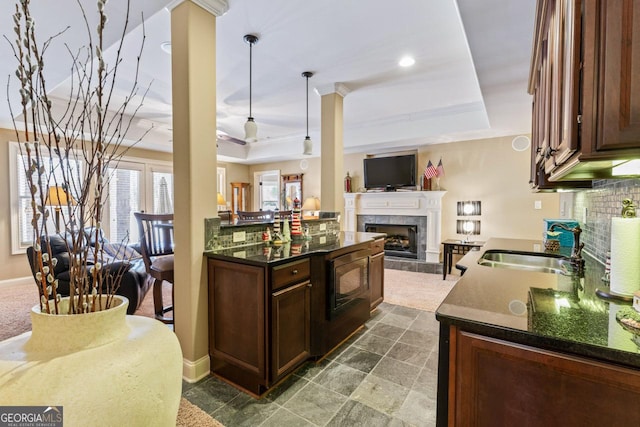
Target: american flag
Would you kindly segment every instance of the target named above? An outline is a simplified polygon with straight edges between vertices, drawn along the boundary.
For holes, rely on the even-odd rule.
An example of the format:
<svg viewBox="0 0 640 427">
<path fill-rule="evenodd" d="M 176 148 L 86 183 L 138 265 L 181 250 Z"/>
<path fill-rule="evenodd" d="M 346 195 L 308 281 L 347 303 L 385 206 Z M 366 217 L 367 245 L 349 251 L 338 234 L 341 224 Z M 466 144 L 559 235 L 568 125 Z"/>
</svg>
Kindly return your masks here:
<svg viewBox="0 0 640 427">
<path fill-rule="evenodd" d="M 426 168 L 424 172 L 424 176 L 428 179 L 430 179 L 438 176 L 438 172 L 436 168 L 432 163 L 430 159 Z"/>
<path fill-rule="evenodd" d="M 436 170 L 437 172 L 437 177 L 444 176 L 445 174 L 443 164 L 441 159 L 440 159 Z"/>
</svg>

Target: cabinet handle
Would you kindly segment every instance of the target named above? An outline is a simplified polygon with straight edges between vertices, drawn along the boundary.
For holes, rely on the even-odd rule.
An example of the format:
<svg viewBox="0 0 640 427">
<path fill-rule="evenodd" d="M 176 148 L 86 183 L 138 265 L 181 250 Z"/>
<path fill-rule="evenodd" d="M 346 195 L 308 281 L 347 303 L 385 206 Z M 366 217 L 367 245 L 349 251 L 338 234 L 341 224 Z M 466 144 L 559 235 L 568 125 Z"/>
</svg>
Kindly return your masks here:
<svg viewBox="0 0 640 427">
<path fill-rule="evenodd" d="M 548 147 L 545 154 L 545 158 L 548 159 L 552 156 L 558 151 L 557 149 L 553 149 L 550 147 Z"/>
<path fill-rule="evenodd" d="M 295 270 L 292 270 L 292 275 L 294 275 L 298 274 L 298 270 L 297 269 L 293 269 Z"/>
<path fill-rule="evenodd" d="M 312 286 L 311 282 L 310 284 L 309 282 L 307 285 L 308 288 L 311 288 Z"/>
</svg>

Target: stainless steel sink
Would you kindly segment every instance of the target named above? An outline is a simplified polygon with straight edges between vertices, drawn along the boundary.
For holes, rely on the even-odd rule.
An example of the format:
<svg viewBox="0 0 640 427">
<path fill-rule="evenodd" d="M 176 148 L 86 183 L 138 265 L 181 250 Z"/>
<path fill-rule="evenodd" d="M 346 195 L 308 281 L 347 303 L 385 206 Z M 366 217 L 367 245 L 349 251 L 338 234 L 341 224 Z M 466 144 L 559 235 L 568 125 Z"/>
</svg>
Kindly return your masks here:
<svg viewBox="0 0 640 427">
<path fill-rule="evenodd" d="M 513 269 L 569 275 L 575 274 L 577 270 L 570 258 L 555 254 L 524 252 L 500 250 L 488 250 L 478 259 L 478 264 L 490 267 Z"/>
</svg>

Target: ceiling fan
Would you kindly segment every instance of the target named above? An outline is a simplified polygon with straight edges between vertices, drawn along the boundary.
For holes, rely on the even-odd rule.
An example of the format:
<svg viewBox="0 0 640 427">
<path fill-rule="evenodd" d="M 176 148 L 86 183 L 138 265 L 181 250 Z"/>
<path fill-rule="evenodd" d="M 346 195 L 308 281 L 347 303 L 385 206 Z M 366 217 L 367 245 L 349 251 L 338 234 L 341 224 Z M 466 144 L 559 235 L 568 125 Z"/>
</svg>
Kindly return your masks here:
<svg viewBox="0 0 640 427">
<path fill-rule="evenodd" d="M 246 141 L 233 137 L 223 132 L 218 130 L 217 133 L 217 139 L 220 140 L 229 142 L 241 145 L 246 145 L 247 143 Z"/>
</svg>

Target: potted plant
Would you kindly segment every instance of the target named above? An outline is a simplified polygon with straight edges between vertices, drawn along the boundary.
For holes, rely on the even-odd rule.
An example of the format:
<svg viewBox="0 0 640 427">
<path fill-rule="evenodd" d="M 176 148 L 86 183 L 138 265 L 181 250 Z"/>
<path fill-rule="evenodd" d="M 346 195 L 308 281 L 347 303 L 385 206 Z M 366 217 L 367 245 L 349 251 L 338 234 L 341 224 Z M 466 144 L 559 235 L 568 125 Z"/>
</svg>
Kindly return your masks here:
<svg viewBox="0 0 640 427">
<path fill-rule="evenodd" d="M 123 101 L 116 102 L 115 90 L 128 21 L 128 12 L 115 58 L 110 64 L 105 57 L 104 32 L 107 21 L 106 0 L 97 0 L 97 25 L 93 35 L 89 23 L 88 12 L 78 0 L 87 30 L 86 44 L 75 52 L 68 48 L 73 84 L 65 106 L 60 110 L 50 98 L 47 83 L 47 60 L 59 61 L 64 59 L 47 57 L 47 50 L 65 30 L 41 43 L 29 0 L 19 0 L 15 6 L 13 51 L 17 65 L 16 72 L 20 95 L 20 108 L 10 106 L 31 199 L 34 274 L 40 291 L 40 302 L 32 311 L 33 331 L 0 343 L 0 371 L 1 405 L 62 405 L 65 419 L 71 425 L 85 424 L 89 419 L 91 425 L 137 424 L 136 419 L 152 424 L 174 425 L 181 393 L 182 356 L 177 338 L 167 327 L 152 319 L 126 315 L 127 299 L 116 295 L 124 268 L 108 269 L 105 265 L 106 254 L 102 239 L 102 225 L 111 171 L 126 152 L 127 131 L 140 105 L 133 105 L 132 100 L 139 91 L 137 74 L 133 76 L 131 89 Z M 55 273 L 57 260 L 52 254 L 50 240 L 54 236 L 63 237 L 69 253 L 69 296 L 64 298 L 58 293 L 58 279 Z M 47 205 L 55 206 L 55 231 Z M 139 53 L 144 44 L 144 31 Z"/>
</svg>

